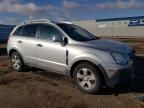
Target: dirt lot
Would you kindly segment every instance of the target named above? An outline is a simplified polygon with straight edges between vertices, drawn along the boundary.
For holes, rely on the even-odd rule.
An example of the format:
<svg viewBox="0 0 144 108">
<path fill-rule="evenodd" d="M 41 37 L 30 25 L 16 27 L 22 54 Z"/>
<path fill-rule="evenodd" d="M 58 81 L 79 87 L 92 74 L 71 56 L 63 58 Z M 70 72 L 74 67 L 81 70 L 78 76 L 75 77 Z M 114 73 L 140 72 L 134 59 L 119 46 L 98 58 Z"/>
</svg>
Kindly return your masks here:
<svg viewBox="0 0 144 108">
<path fill-rule="evenodd" d="M 0 70 L 1 74 L 0 75 L 0 107 L 3 108 L 34 108 L 32 107 L 41 108 L 117 108 L 144 108 L 143 103 L 137 100 L 136 97 L 142 94 L 144 89 L 142 84 L 138 86 L 140 87 L 136 87 L 137 83 L 139 84 L 139 82 L 133 82 L 136 84 L 132 84 L 132 87 L 128 90 L 129 89 L 124 89 L 116 91 L 117 90 L 106 88 L 102 89 L 100 93 L 97 95 L 88 95 L 77 90 L 70 79 L 61 75 L 53 74 L 52 73 L 32 68 L 27 72 L 19 73 L 14 71 L 10 68 L 8 67 L 9 61 L 8 57 L 6 56 L 2 56 L 0 66 L 1 64 Z M 118 92 L 118 96 L 116 96 L 117 94 Z"/>
<path fill-rule="evenodd" d="M 3 56 L 0 56 L 0 108 L 54 108 L 144 108 L 144 103 L 140 101 L 136 98 L 141 95 L 144 95 L 144 80 L 138 78 L 141 76 L 144 76 L 144 57 L 137 57 L 136 60 L 136 64 L 135 75 L 140 76 L 132 82 L 130 87 L 117 90 L 116 89 L 104 88 L 101 91 L 98 95 L 90 95 L 83 93 L 77 89 L 75 87 L 70 79 L 64 76 L 33 68 L 29 69 L 29 71 L 21 73 L 16 72 L 12 70 L 10 66 L 10 62 L 8 58 L 5 54 L 5 52 L 2 53 Z M 1 51 L 5 51 L 3 48 Z M 142 50 L 141 53 L 143 53 Z"/>
</svg>

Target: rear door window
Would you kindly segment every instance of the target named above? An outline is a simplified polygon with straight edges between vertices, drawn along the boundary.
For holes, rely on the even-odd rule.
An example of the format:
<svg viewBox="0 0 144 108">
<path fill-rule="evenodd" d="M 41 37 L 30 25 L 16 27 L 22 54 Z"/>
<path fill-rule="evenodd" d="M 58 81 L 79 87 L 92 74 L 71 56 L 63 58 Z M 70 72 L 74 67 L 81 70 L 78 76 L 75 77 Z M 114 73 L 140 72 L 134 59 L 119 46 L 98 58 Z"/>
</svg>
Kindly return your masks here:
<svg viewBox="0 0 144 108">
<path fill-rule="evenodd" d="M 20 36 L 21 34 L 21 32 L 23 28 L 23 26 L 21 26 L 17 28 L 13 34 L 13 35 Z"/>
<path fill-rule="evenodd" d="M 22 28 L 21 36 L 28 37 L 35 37 L 38 25 L 39 24 L 28 24 L 30 25 L 25 25 L 23 29 Z"/>
</svg>

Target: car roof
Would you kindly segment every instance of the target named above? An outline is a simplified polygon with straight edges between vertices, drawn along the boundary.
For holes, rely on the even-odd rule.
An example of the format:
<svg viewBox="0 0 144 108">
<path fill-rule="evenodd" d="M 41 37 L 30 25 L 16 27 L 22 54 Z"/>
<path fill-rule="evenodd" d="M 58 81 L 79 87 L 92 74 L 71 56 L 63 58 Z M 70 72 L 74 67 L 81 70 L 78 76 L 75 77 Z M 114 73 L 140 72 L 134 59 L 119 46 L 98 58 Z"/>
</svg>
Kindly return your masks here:
<svg viewBox="0 0 144 108">
<path fill-rule="evenodd" d="M 19 24 L 22 25 L 35 23 L 47 23 L 60 24 L 73 24 L 71 22 L 63 21 L 53 21 L 46 19 L 36 19 L 32 20 L 28 20 L 21 23 Z"/>
</svg>

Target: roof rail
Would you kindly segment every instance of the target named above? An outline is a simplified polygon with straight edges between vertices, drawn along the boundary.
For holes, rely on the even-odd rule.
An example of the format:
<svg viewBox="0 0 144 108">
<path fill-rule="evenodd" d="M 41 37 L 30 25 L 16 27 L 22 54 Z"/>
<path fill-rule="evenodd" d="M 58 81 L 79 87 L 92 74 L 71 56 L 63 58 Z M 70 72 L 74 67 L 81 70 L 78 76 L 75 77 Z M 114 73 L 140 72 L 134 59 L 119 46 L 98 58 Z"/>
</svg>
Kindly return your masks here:
<svg viewBox="0 0 144 108">
<path fill-rule="evenodd" d="M 32 20 L 28 20 L 21 23 L 22 24 L 24 24 L 34 22 L 52 22 L 50 20 L 46 19 L 34 19 Z"/>
<path fill-rule="evenodd" d="M 73 23 L 66 21 L 59 21 L 59 23 L 71 24 Z"/>
</svg>

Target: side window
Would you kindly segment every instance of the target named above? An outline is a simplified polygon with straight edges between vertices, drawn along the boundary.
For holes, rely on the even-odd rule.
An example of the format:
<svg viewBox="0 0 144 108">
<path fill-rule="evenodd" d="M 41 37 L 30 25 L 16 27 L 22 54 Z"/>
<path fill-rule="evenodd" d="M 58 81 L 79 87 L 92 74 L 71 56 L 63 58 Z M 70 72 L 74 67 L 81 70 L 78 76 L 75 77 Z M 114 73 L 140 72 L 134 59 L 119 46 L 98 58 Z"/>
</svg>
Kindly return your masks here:
<svg viewBox="0 0 144 108">
<path fill-rule="evenodd" d="M 60 31 L 54 27 L 49 25 L 40 25 L 39 28 L 40 32 L 39 30 L 39 38 L 48 40 L 53 41 L 57 41 L 57 42 L 62 40 L 62 33 L 60 33 Z"/>
<path fill-rule="evenodd" d="M 30 37 L 35 37 L 38 25 L 36 24 L 32 24 L 28 25 L 25 25 L 21 33 L 21 36 Z"/>
<path fill-rule="evenodd" d="M 17 28 L 13 34 L 13 35 L 20 36 L 21 34 L 21 32 L 23 28 L 23 26 L 21 26 Z"/>
</svg>

